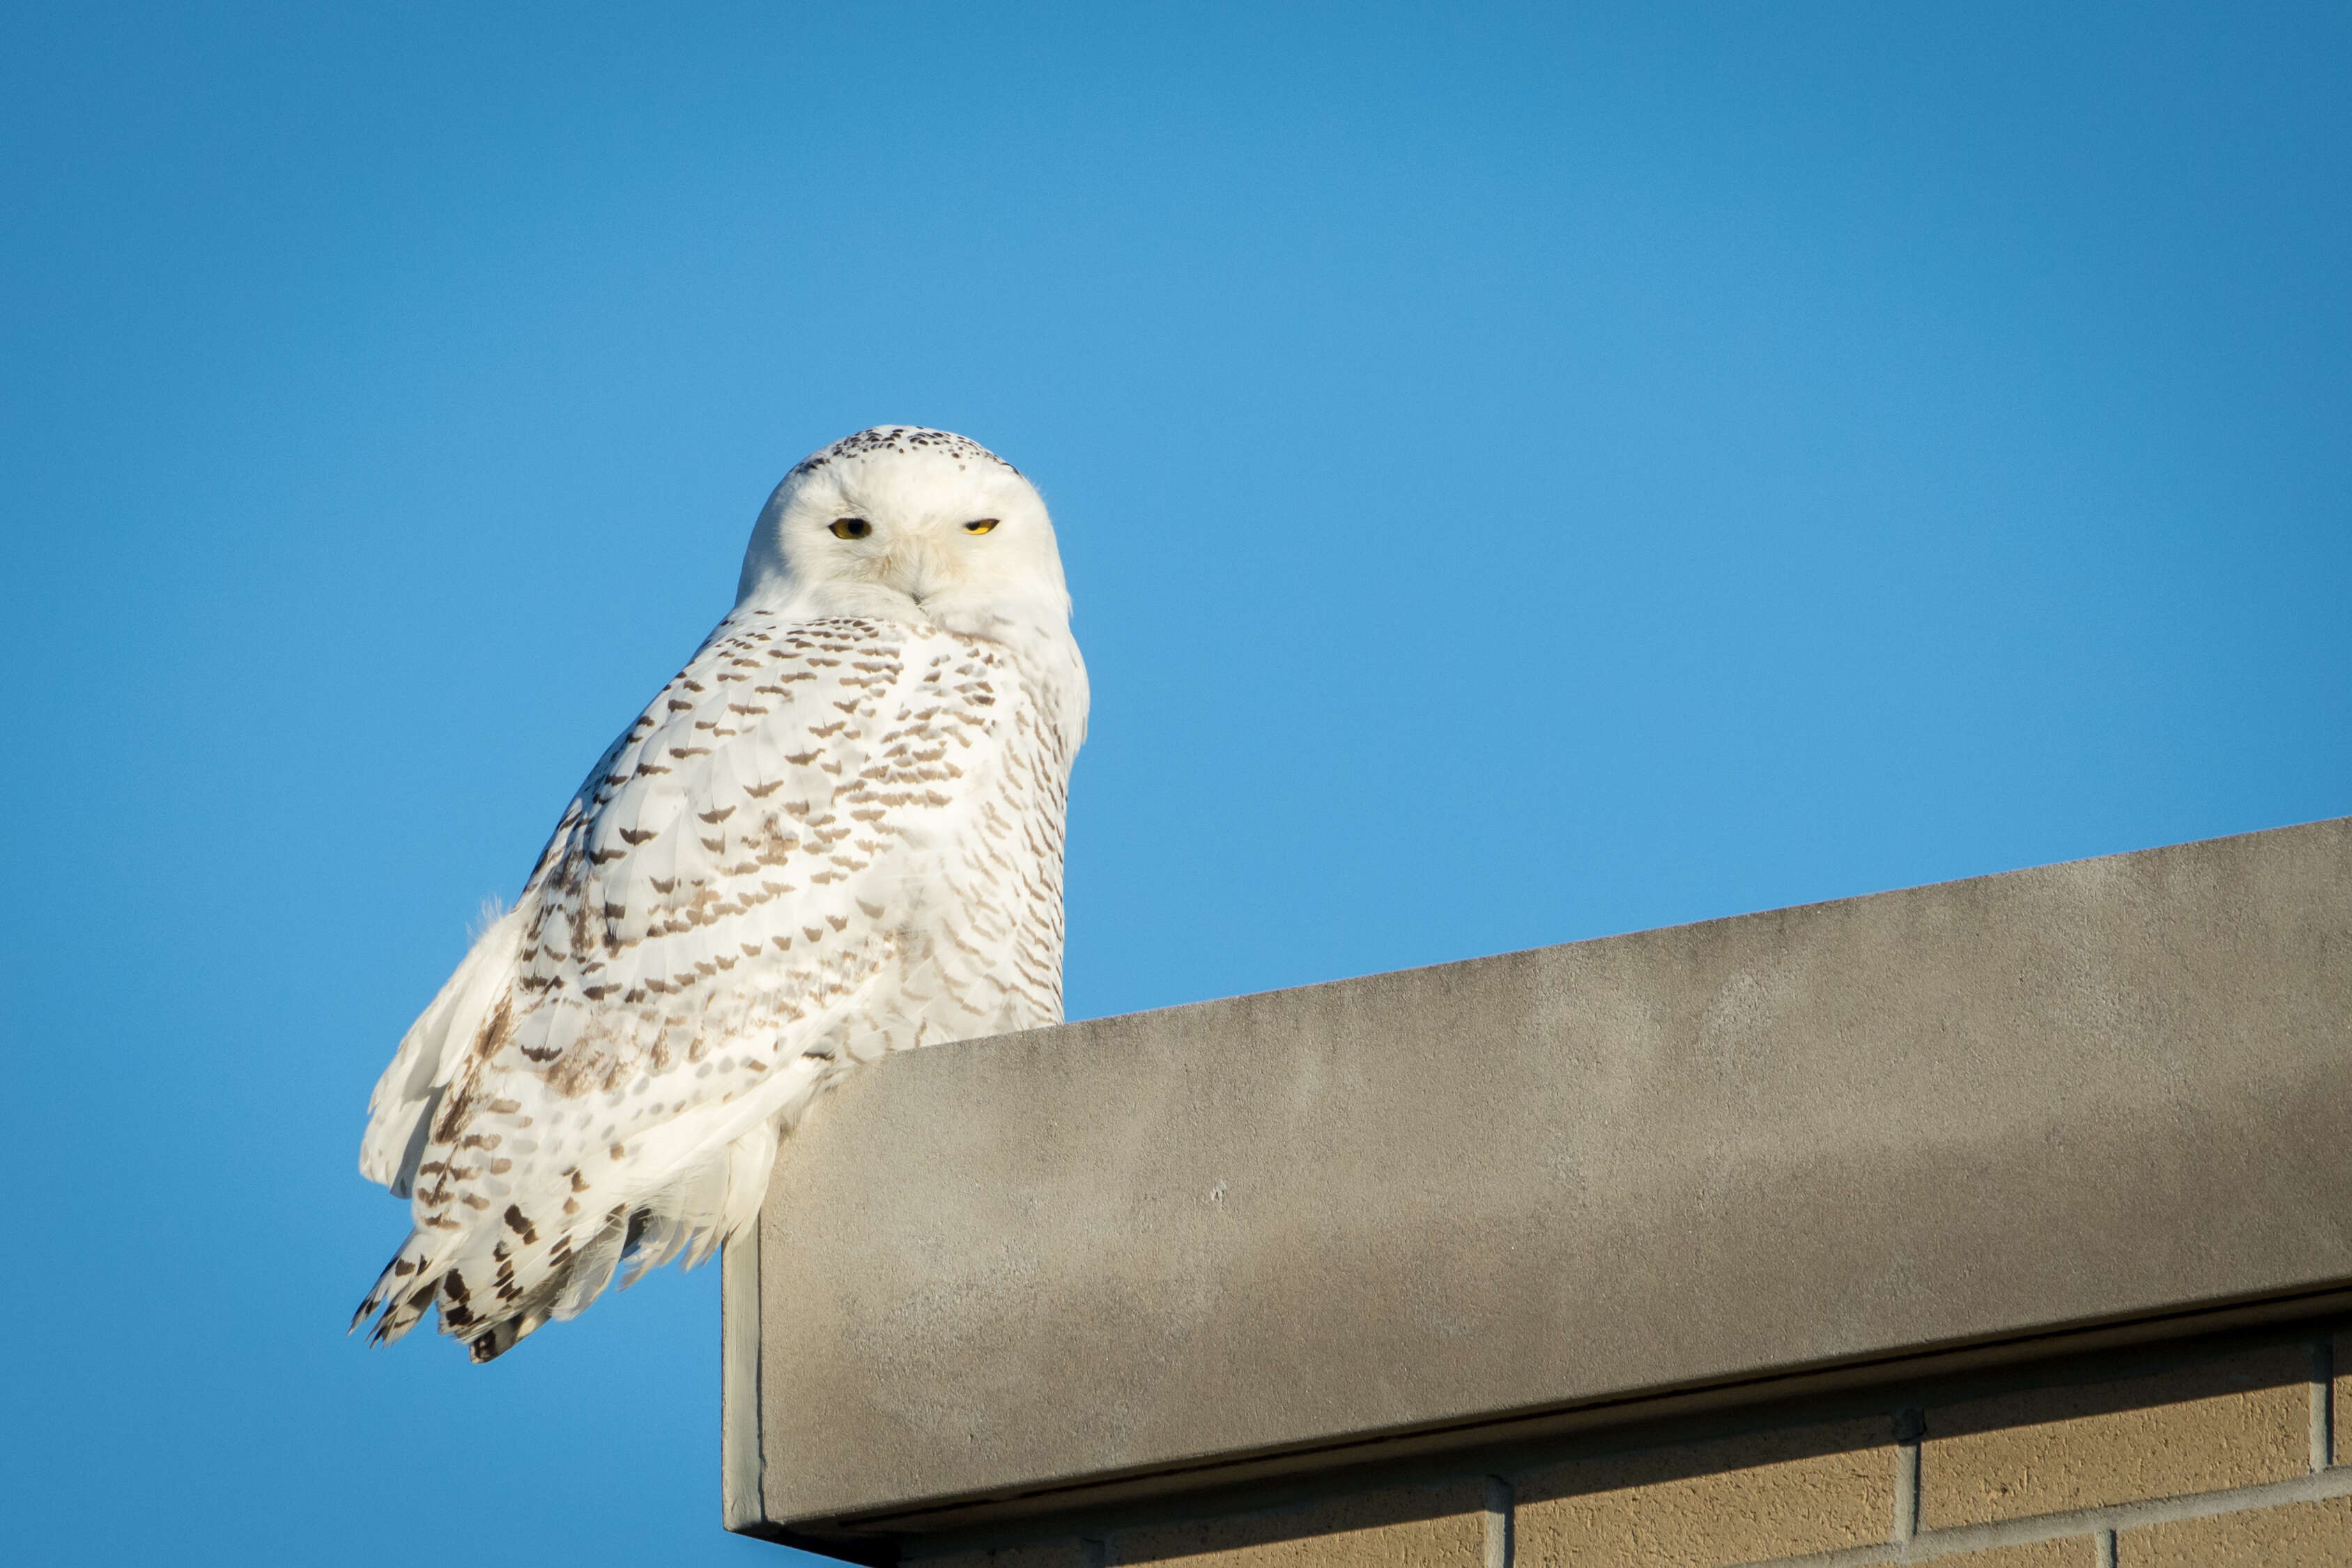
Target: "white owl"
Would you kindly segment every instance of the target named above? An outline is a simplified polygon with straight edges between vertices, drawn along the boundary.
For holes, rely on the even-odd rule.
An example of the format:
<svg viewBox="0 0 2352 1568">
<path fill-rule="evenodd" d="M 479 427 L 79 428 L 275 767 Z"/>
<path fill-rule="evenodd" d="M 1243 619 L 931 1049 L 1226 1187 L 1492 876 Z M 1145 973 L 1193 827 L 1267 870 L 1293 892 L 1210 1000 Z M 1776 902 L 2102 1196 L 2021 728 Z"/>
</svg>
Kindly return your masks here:
<svg viewBox="0 0 2352 1568">
<path fill-rule="evenodd" d="M 413 1229 L 354 1318 L 388 1342 L 437 1305 L 441 1328 L 486 1362 L 545 1321 L 576 1315 L 624 1269 L 624 1284 L 674 1257 L 698 1263 L 757 1215 L 781 1133 L 833 1079 L 887 1051 L 1043 1026 L 1060 1020 L 1066 784 L 1087 717 L 1087 689 L 1054 531 L 1040 496 L 1014 468 L 967 438 L 925 428 L 883 426 L 839 440 L 797 465 L 772 495 L 751 535 L 733 611 L 596 765 L 568 806 L 514 908 L 488 929 L 401 1043 L 372 1097 L 360 1170 L 413 1202 Z"/>
</svg>

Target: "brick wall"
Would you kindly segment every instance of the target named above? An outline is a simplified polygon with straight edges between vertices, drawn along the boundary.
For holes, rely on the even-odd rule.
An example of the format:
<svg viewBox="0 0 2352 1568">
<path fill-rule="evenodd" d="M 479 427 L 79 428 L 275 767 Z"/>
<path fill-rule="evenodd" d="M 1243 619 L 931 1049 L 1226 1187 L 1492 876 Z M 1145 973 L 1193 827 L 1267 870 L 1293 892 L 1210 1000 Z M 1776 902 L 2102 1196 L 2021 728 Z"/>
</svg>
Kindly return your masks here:
<svg viewBox="0 0 2352 1568">
<path fill-rule="evenodd" d="M 2352 1447 L 2334 1435 L 2352 1431 L 2352 1331 L 2332 1323 L 2252 1341 L 2200 1341 L 1881 1388 L 1803 1405 L 1721 1413 L 1675 1427 L 1630 1425 L 1554 1445 L 1480 1455 L 1476 1471 L 1402 1475 L 1300 1493 L 1272 1503 L 1244 1497 L 1162 1518 L 1142 1510 L 1055 1538 L 977 1546 L 919 1559 L 932 1568 L 1087 1568 L 1163 1563 L 1204 1568 L 1572 1568 L 1576 1565 L 1675 1568 L 1824 1568 L 1932 1562 L 1958 1568 L 2352 1568 Z"/>
</svg>

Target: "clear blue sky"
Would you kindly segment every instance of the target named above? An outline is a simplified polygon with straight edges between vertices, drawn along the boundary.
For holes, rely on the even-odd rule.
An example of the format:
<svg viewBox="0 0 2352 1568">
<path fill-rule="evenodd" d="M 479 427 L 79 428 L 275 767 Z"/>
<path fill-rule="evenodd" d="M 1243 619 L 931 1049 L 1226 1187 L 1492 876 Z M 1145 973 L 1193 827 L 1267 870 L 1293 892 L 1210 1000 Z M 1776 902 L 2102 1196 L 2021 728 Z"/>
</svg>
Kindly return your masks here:
<svg viewBox="0 0 2352 1568">
<path fill-rule="evenodd" d="M 2352 19 L 2341 6 L 1751 5 L 1668 7 L 12 6 L 0 25 L 0 332 L 10 856 L 0 1167 L 19 1240 L 1 1290 L 0 1552 L 43 1563 L 782 1563 L 718 1528 L 716 1273 L 660 1277 L 482 1370 L 429 1334 L 371 1353 L 340 1331 L 404 1221 L 352 1168 L 367 1089 L 488 896 L 512 895 L 572 784 L 728 605 L 753 512 L 796 456 L 871 422 L 964 430 L 1034 475 L 1058 515 L 1097 702 L 1073 805 L 1068 970 L 1073 1014 L 1099 1015 L 2352 813 Z"/>
</svg>

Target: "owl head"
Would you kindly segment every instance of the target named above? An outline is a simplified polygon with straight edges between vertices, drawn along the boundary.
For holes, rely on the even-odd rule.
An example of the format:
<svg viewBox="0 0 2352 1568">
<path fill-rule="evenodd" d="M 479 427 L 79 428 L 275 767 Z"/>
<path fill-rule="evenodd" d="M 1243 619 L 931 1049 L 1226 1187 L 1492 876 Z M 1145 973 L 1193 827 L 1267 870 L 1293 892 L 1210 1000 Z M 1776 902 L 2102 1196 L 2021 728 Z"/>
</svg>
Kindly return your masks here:
<svg viewBox="0 0 2352 1568">
<path fill-rule="evenodd" d="M 1036 489 L 1013 466 L 964 436 L 916 426 L 884 425 L 846 437 L 801 460 L 775 489 L 756 523 L 742 568 L 737 604 L 780 609 L 800 618 L 856 615 L 905 620 L 986 634 L 990 625 L 1004 622 L 1067 624 L 1069 600 L 1052 522 Z"/>
</svg>

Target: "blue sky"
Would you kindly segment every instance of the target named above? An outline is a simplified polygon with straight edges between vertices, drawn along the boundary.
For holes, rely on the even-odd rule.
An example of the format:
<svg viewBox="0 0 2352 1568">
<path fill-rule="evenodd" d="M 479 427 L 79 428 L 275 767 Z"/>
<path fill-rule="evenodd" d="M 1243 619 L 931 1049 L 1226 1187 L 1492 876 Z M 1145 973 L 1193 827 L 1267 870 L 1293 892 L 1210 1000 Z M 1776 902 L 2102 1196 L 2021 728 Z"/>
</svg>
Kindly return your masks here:
<svg viewBox="0 0 2352 1568">
<path fill-rule="evenodd" d="M 26 1234 L 0 1314 L 12 1361 L 0 1452 L 9 1554 L 44 1563 L 411 1563 L 420 1548 L 569 1564 L 783 1561 L 718 1528 L 716 1273 L 659 1277 L 485 1370 L 426 1335 L 372 1354 L 340 1331 L 404 1221 L 352 1168 L 367 1089 L 488 896 L 512 894 L 578 776 L 726 608 L 753 512 L 795 457 L 867 423 L 923 422 L 972 434 L 1036 477 L 1057 513 L 1097 699 L 1072 806 L 1068 984 L 1074 1016 L 1107 1014 L 2352 813 L 2352 20 L 2337 6 L 1756 5 L 1678 6 L 986 7 L 11 7 L 0 26 L 0 441 L 12 732 L 0 1173 Z"/>
</svg>

